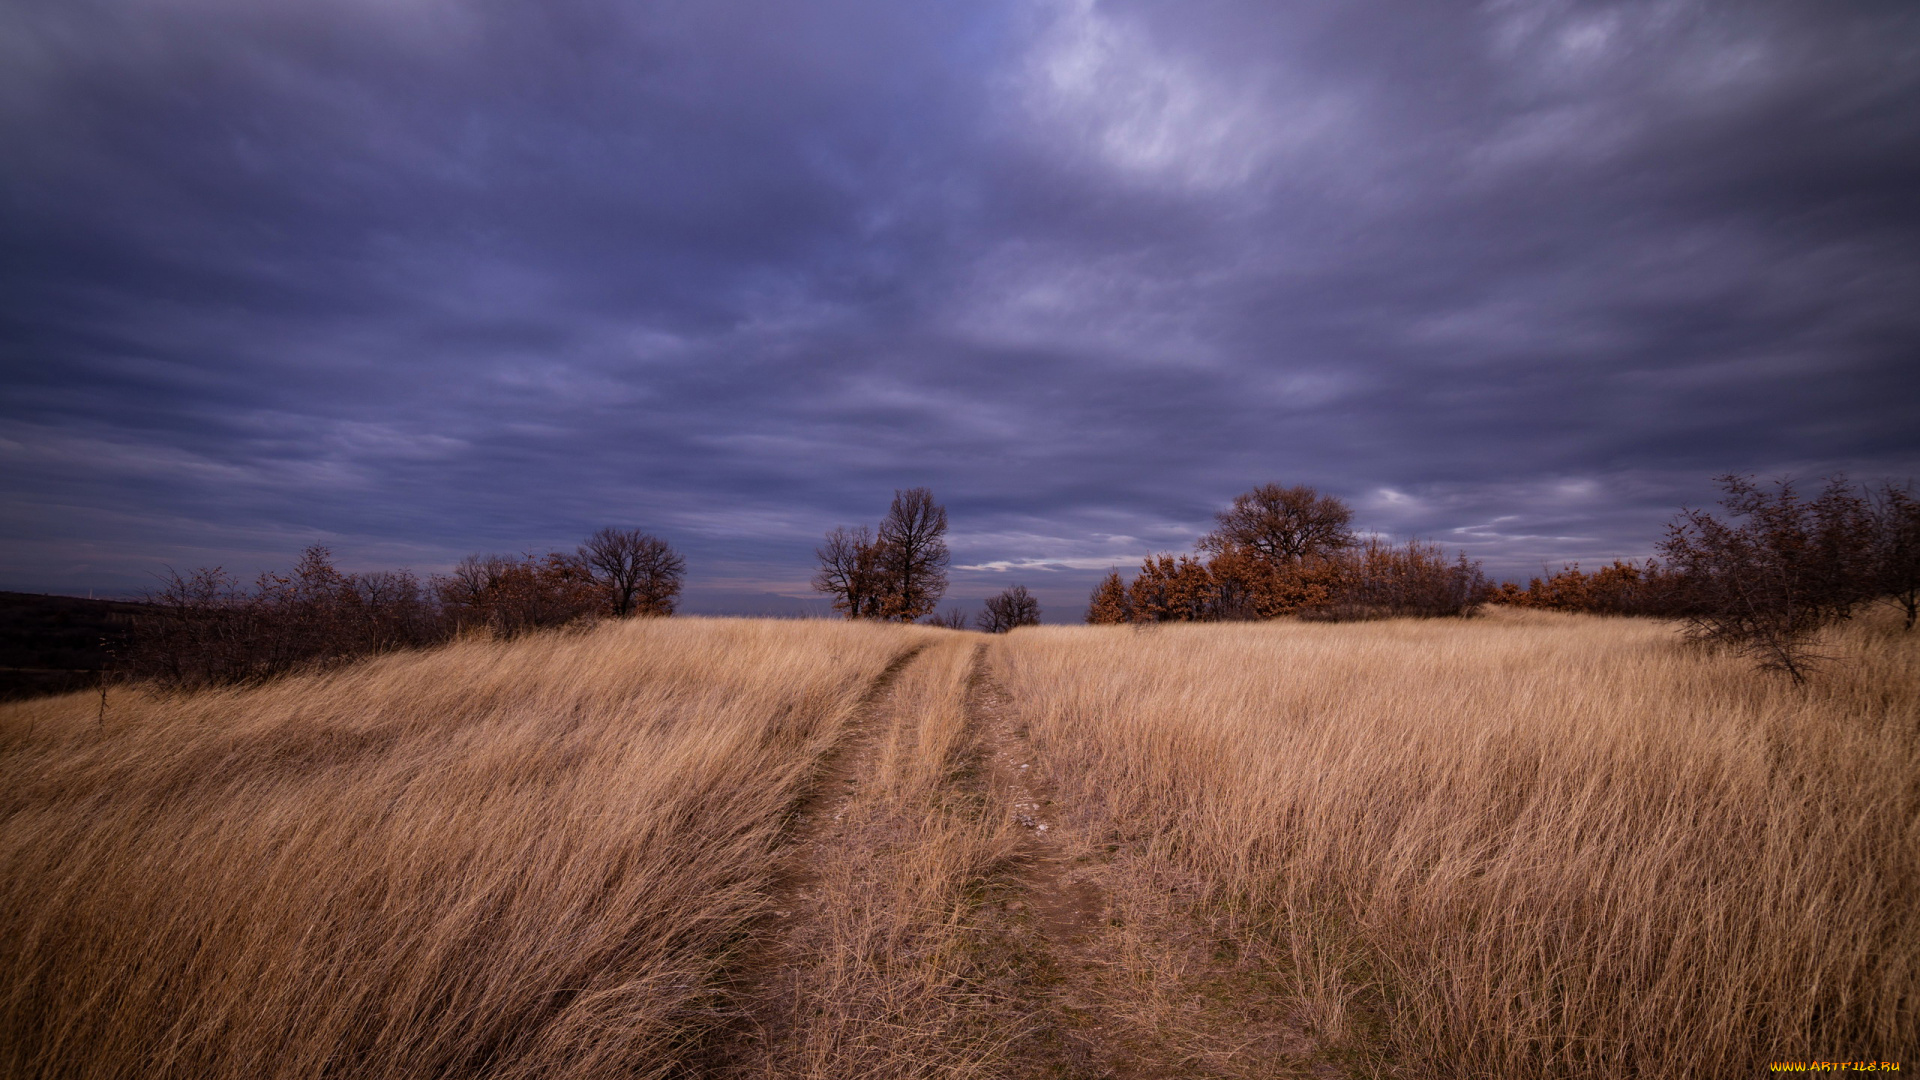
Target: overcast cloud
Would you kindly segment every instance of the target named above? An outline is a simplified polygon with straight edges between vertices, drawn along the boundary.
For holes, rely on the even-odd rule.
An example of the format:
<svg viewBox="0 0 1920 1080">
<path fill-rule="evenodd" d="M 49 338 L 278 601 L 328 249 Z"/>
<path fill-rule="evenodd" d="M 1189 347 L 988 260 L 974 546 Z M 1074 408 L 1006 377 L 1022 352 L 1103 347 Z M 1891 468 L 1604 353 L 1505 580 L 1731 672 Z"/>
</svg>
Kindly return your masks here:
<svg viewBox="0 0 1920 1080">
<path fill-rule="evenodd" d="M 814 545 L 829 526 L 878 520 L 894 488 L 929 485 L 951 511 L 957 601 L 1021 581 L 1042 596 L 1051 621 L 1077 618 L 1093 580 L 1154 550 L 1184 550 L 1232 495 L 1261 482 L 1308 483 L 1350 500 L 1363 527 L 1460 546 L 1505 577 L 1568 561 L 1646 555 L 1678 505 L 1710 501 L 1718 472 L 1912 478 L 1920 459 L 1920 7 L 1890 3 L 1180 1 L 528 3 L 373 0 L 265 5 L 241 0 L 13 0 L 0 14 L 0 588 L 137 591 L 161 565 L 221 564 L 247 575 L 322 542 L 349 568 L 442 568 L 470 551 L 568 547 L 603 523 L 648 528 L 688 554 L 691 610 L 774 611 L 806 596 Z"/>
</svg>

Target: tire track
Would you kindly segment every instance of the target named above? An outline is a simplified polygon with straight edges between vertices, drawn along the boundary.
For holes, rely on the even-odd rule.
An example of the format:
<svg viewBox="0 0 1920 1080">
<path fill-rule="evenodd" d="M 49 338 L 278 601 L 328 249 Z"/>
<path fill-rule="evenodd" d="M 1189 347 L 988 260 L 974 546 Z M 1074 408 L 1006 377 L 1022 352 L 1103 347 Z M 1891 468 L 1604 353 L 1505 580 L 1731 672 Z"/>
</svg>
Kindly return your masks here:
<svg viewBox="0 0 1920 1080">
<path fill-rule="evenodd" d="M 863 756 L 871 752 L 877 728 L 885 721 L 885 703 L 904 670 L 927 650 L 930 643 L 923 643 L 906 650 L 891 660 L 869 683 L 856 700 L 843 737 L 820 760 L 813 780 L 790 814 L 782 866 L 768 892 L 778 918 L 784 918 L 794 898 L 811 881 L 805 851 L 831 828 L 833 807 L 847 800 L 849 786 L 855 786 L 866 771 L 860 767 Z"/>
<path fill-rule="evenodd" d="M 781 1043 L 794 1015 L 798 981 L 803 975 L 801 942 L 810 936 L 818 917 L 809 901 L 819 878 L 817 848 L 830 837 L 839 814 L 836 810 L 848 802 L 863 773 L 864 760 L 871 756 L 878 729 L 886 722 L 886 704 L 902 673 L 930 647 L 925 641 L 900 653 L 872 678 L 856 700 L 841 737 L 818 761 L 814 777 L 789 814 L 784 841 L 776 855 L 780 862 L 768 885 L 766 915 L 749 931 L 726 991 L 730 1021 L 709 1034 L 703 1066 L 692 1071 L 695 1076 L 774 1075 L 766 1052 Z"/>
<path fill-rule="evenodd" d="M 990 935 L 986 946 L 998 954 L 998 972 L 993 987 L 1004 1011 L 1025 1019 L 1008 1046 L 1009 1077 L 1132 1079 L 1136 1074 L 1118 1065 L 1119 1054 L 1109 1044 L 1096 1006 L 1078 991 L 1108 908 L 1101 885 L 1076 864 L 1054 787 L 1036 764 L 1027 732 L 1004 687 L 992 676 L 988 644 L 976 648 L 965 707 L 981 742 L 981 763 L 989 804 L 1008 816 L 1023 834 L 1001 880 L 997 901 L 982 910 L 982 926 Z"/>
<path fill-rule="evenodd" d="M 993 676 L 989 648 L 1014 647 L 1005 640 L 977 651 L 966 705 L 981 738 L 990 796 L 1024 833 L 997 902 L 982 911 L 1003 959 L 996 989 L 1004 1000 L 1031 1018 L 1026 1033 L 1011 1042 L 1008 1077 L 1137 1080 L 1168 1077 L 1293 1077 L 1334 1075 L 1336 1070 L 1319 1058 L 1297 1019 L 1297 1003 L 1281 991 L 1266 964 L 1248 965 L 1210 924 L 1198 900 L 1200 886 L 1144 852 L 1145 844 L 1120 842 L 1065 804 L 1066 797 L 1037 753 L 1026 724 L 1007 689 Z"/>
<path fill-rule="evenodd" d="M 871 682 L 794 812 L 763 920 L 749 932 L 727 997 L 730 1020 L 714 1031 L 689 1075 L 726 1078 L 869 1077 L 897 1080 L 1140 1080 L 1168 1077 L 1301 1077 L 1335 1073 L 1306 1034 L 1271 962 L 1239 955 L 1202 900 L 1202 885 L 1152 853 L 1150 839 L 1130 843 L 1097 817 L 1064 805 L 1068 788 L 1038 756 L 1024 717 L 993 671 L 994 649 L 1017 647 L 1007 639 L 973 645 L 950 639 L 899 655 Z"/>
</svg>

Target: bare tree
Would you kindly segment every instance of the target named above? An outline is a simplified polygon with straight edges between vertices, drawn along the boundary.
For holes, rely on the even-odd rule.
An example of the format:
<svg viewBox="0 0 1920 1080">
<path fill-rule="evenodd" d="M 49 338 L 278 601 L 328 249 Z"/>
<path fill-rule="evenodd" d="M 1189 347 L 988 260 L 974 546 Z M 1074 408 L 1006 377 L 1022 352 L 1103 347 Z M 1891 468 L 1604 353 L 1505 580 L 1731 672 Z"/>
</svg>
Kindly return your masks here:
<svg viewBox="0 0 1920 1080">
<path fill-rule="evenodd" d="M 929 489 L 922 487 L 895 492 L 893 502 L 877 533 L 878 561 L 885 576 L 887 588 L 883 612 L 884 617 L 911 622 L 935 610 L 947 586 L 948 548 L 943 538 L 948 528 L 946 510 L 935 502 Z"/>
<path fill-rule="evenodd" d="M 816 551 L 819 568 L 813 580 L 813 588 L 834 598 L 833 607 L 849 618 L 878 618 L 912 622 L 935 611 L 947 585 L 948 550 L 943 538 L 948 528 L 946 513 L 925 487 L 896 491 L 888 513 L 875 534 L 864 528 L 835 527 Z"/>
<path fill-rule="evenodd" d="M 854 529 L 837 527 L 827 534 L 823 545 L 816 550 L 819 568 L 812 582 L 814 589 L 833 597 L 833 607 L 849 619 L 882 617 L 887 588 L 881 566 L 881 552 L 869 529 L 863 526 Z"/>
<path fill-rule="evenodd" d="M 1036 598 L 1032 597 L 1025 587 L 1016 584 L 984 602 L 986 607 L 976 619 L 976 626 L 989 633 L 1004 633 L 1021 626 L 1040 625 L 1040 607 Z"/>
<path fill-rule="evenodd" d="M 578 551 L 579 557 L 592 571 L 595 579 L 607 592 L 610 608 L 615 616 L 642 615 L 672 615 L 685 573 L 685 561 L 664 540 L 637 530 L 618 530 L 608 527 L 597 531 Z"/>
<path fill-rule="evenodd" d="M 966 630 L 969 624 L 969 620 L 964 610 L 954 607 L 929 618 L 928 625 L 936 626 L 956 630 Z"/>
<path fill-rule="evenodd" d="M 635 596 L 635 613 L 644 616 L 669 616 L 674 613 L 681 592 L 686 566 L 684 559 L 664 541 L 649 536 L 640 557 L 640 587 Z"/>
<path fill-rule="evenodd" d="M 1311 486 L 1282 487 L 1268 483 L 1235 497 L 1231 507 L 1216 514 L 1217 528 L 1199 539 L 1200 550 L 1219 554 L 1235 549 L 1273 565 L 1293 563 L 1312 557 L 1328 555 L 1355 545 L 1355 538 L 1351 530 L 1352 510 L 1336 497 L 1321 495 Z"/>
<path fill-rule="evenodd" d="M 1888 481 L 1872 499 L 1875 539 L 1875 591 L 1893 599 L 1905 613 L 1904 629 L 1911 631 L 1920 612 L 1920 500 L 1914 497 L 1911 486 L 1899 487 Z"/>
<path fill-rule="evenodd" d="M 519 557 L 498 555 L 471 555 L 458 564 L 450 577 L 435 577 L 431 583 L 449 620 L 457 627 L 485 626 L 500 637 L 511 637 L 541 628 L 561 626 L 577 620 L 591 618 L 608 610 L 602 601 L 604 594 L 584 560 L 575 555 L 551 551 L 543 556 L 527 553 Z"/>
<path fill-rule="evenodd" d="M 306 548 L 293 571 L 262 573 L 248 591 L 218 568 L 201 569 L 186 577 L 170 572 L 159 590 L 148 595 L 148 611 L 138 619 L 125 659 L 124 673 L 181 688 L 268 678 L 305 667 L 330 665 L 373 653 L 434 643 L 445 638 L 451 627 L 416 576 L 404 570 L 345 575 L 335 568 L 326 547 Z"/>
</svg>

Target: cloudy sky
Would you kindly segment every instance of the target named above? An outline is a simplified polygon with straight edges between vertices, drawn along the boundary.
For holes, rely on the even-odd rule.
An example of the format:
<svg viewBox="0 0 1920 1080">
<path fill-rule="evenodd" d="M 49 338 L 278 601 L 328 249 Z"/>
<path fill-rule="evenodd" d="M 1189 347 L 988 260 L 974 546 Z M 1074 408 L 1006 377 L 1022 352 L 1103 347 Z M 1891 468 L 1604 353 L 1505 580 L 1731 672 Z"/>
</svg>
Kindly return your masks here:
<svg viewBox="0 0 1920 1080">
<path fill-rule="evenodd" d="M 1677 506 L 1712 501 L 1714 474 L 1920 476 L 1920 9 L 1910 0 L 1416 3 L 1412 0 L 820 0 L 541 0 L 10 0 L 0 23 L 0 589 L 138 591 L 160 567 L 222 564 L 247 576 L 326 543 L 346 568 L 443 568 L 466 553 L 568 547 L 603 523 L 648 528 L 688 554 L 692 611 L 795 610 L 826 528 L 877 520 L 895 488 L 926 485 L 950 508 L 956 601 L 1027 583 L 1056 619 L 1077 618 L 1092 580 L 1153 550 L 1184 550 L 1232 495 L 1261 482 L 1306 483 L 1348 499 L 1365 528 L 1462 547 L 1503 577 L 1566 561 L 1646 555 Z"/>
</svg>

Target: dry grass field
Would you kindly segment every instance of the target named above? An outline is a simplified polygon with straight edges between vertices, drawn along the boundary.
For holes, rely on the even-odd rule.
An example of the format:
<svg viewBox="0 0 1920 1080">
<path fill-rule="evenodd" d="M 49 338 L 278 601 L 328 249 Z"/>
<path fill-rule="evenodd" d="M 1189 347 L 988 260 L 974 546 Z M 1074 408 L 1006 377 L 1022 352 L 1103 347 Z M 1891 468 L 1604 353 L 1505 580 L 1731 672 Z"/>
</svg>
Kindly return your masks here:
<svg viewBox="0 0 1920 1080">
<path fill-rule="evenodd" d="M 183 1078 L 660 1075 L 716 1021 L 715 976 L 762 907 L 784 817 L 864 692 L 896 656 L 933 631 L 868 625 L 657 619 L 500 643 L 474 640 L 257 688 L 165 698 L 116 691 L 102 728 L 88 694 L 5 707 L 0 778 L 0 1068 L 8 1077 Z"/>
<path fill-rule="evenodd" d="M 104 714 L 90 694 L 0 706 L 0 1068 L 8 1077 L 606 1077 L 1739 1076 L 1794 1058 L 1916 1060 L 1920 1037 L 1920 643 L 1879 619 L 1858 620 L 1828 640 L 1829 671 L 1802 689 L 1684 644 L 1663 623 L 1506 611 L 1475 620 L 1022 629 L 1003 638 L 880 624 L 684 619 L 627 622 L 502 642 L 475 639 L 251 688 L 170 696 L 115 689 Z"/>
<path fill-rule="evenodd" d="M 1023 634 L 1000 653 L 1006 684 L 1029 718 L 1037 748 L 1097 839 L 1130 843 L 1142 869 L 1168 863 L 1202 881 L 1209 909 L 1227 916 L 1238 944 L 1285 973 L 1315 1036 L 1359 1068 L 1454 1076 L 1750 1076 L 1774 1059 L 1901 1060 L 1920 1050 L 1920 646 L 1886 619 L 1862 620 L 1830 638 L 1830 670 L 1807 689 L 1757 674 L 1740 661 L 1678 645 L 1669 626 L 1640 620 L 1501 611 L 1469 622 L 1167 626 L 1138 633 L 1055 627 Z"/>
</svg>

